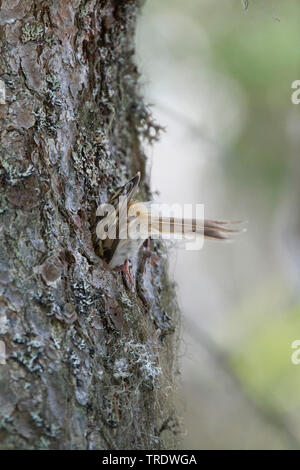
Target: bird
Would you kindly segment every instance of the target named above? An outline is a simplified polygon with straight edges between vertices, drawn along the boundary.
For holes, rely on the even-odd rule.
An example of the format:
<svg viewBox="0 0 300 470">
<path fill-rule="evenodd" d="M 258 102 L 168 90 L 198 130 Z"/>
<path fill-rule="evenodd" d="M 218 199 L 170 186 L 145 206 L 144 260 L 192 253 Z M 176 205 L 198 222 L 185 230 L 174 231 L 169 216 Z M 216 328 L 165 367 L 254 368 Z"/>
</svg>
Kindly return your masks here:
<svg viewBox="0 0 300 470">
<path fill-rule="evenodd" d="M 138 171 L 135 176 L 117 190 L 108 203 L 100 205 L 97 209 L 96 215 L 99 219 L 96 227 L 97 247 L 96 251 L 106 262 L 110 268 L 123 271 L 128 277 L 131 287 L 133 286 L 133 278 L 130 267 L 136 266 L 141 246 L 150 238 L 162 238 L 174 235 L 181 235 L 186 239 L 194 237 L 204 237 L 204 239 L 221 240 L 228 240 L 233 233 L 241 232 L 241 230 L 230 228 L 234 224 L 240 224 L 242 221 L 224 221 L 190 218 L 170 217 L 157 212 L 157 206 L 152 202 L 144 202 L 136 201 L 134 197 L 138 190 L 142 174 Z"/>
</svg>

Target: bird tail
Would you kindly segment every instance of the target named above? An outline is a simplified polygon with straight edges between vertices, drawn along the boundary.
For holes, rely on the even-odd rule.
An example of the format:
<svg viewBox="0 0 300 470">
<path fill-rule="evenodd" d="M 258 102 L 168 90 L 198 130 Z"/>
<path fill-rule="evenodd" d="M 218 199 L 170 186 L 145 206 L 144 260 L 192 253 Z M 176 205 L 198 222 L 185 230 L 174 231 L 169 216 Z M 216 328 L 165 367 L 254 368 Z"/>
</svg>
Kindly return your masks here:
<svg viewBox="0 0 300 470">
<path fill-rule="evenodd" d="M 131 204 L 130 211 L 131 215 L 135 218 L 138 217 L 139 221 L 143 226 L 142 232 L 148 233 L 148 236 L 153 236 L 157 237 L 161 235 L 178 235 L 174 238 L 180 238 L 180 234 L 184 238 L 193 238 L 196 236 L 203 236 L 207 239 L 222 240 L 228 240 L 233 235 L 241 232 L 245 230 L 237 225 L 244 223 L 240 221 L 227 221 L 207 220 L 192 218 L 190 219 L 182 217 L 172 217 L 159 214 L 152 212 L 150 203 L 141 203 L 137 202 Z M 234 229 L 232 226 L 238 227 Z"/>
<path fill-rule="evenodd" d="M 181 235 L 184 237 L 199 236 L 204 236 L 204 238 L 218 240 L 228 240 L 233 234 L 241 232 L 243 230 L 232 228 L 231 225 L 241 223 L 237 221 L 227 221 L 205 220 L 178 218 L 160 216 L 150 220 L 150 233 L 160 233 L 162 234 L 167 233 Z"/>
</svg>

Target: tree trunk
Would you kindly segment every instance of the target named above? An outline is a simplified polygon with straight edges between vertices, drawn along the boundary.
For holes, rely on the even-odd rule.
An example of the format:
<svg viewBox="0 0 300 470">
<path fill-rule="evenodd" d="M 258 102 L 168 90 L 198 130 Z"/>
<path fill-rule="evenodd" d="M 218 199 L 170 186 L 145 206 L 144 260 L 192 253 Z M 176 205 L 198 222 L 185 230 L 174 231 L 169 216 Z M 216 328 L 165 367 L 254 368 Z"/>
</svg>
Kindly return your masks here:
<svg viewBox="0 0 300 470">
<path fill-rule="evenodd" d="M 1 345 L 5 350 L 6 364 L 0 364 L 0 448 L 87 449 L 158 449 L 173 445 L 175 416 L 171 396 L 175 372 L 175 336 L 177 312 L 173 289 L 166 277 L 166 255 L 159 243 L 153 243 L 151 254 L 141 252 L 139 274 L 134 291 L 129 290 L 121 273 L 111 271 L 95 253 L 93 242 L 97 206 L 105 201 L 139 169 L 143 173 L 142 194 L 148 201 L 150 197 L 145 171 L 145 158 L 141 141 L 155 139 L 158 131 L 138 91 L 138 72 L 134 62 L 134 36 L 138 4 L 133 0 L 0 0 L 0 117 L 1 121 L 0 210 L 0 313 Z"/>
</svg>

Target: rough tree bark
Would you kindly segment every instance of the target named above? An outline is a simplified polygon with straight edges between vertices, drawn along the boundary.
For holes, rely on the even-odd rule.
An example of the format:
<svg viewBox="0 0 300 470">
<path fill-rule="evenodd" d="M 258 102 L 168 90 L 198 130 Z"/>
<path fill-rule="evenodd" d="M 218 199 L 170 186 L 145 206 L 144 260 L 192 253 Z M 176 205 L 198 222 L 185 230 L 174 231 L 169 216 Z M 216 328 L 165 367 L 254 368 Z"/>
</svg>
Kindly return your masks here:
<svg viewBox="0 0 300 470">
<path fill-rule="evenodd" d="M 171 445 L 174 411 L 170 394 L 173 388 L 175 367 L 175 334 L 177 313 L 173 289 L 166 277 L 166 255 L 158 242 L 152 246 L 152 255 L 141 253 L 141 263 L 135 291 L 128 290 L 121 273 L 108 270 L 94 251 L 93 238 L 96 206 L 110 198 L 114 191 L 139 169 L 143 175 L 142 194 L 148 200 L 150 196 L 145 171 L 145 156 L 142 149 L 142 139 L 153 140 L 158 131 L 138 91 L 138 72 L 134 62 L 134 35 L 138 6 L 135 0 L 1 0 L 0 5 L 0 77 L 7 96 L 0 106 L 1 131 L 0 200 L 0 316 L 1 339 L 6 349 L 6 364 L 0 365 L 0 448 L 112 449 L 137 448 L 156 449 Z"/>
</svg>

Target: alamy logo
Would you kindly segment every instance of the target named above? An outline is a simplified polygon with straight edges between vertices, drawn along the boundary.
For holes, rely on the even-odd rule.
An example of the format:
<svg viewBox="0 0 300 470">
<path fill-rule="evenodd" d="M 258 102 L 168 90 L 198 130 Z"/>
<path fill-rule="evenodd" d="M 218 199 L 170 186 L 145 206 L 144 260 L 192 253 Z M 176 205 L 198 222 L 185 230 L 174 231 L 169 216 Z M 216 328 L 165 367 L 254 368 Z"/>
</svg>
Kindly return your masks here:
<svg viewBox="0 0 300 470">
<path fill-rule="evenodd" d="M 0 104 L 5 104 L 6 102 L 6 93 L 5 84 L 3 80 L 0 80 Z"/>
<path fill-rule="evenodd" d="M 161 204 L 137 202 L 129 202 L 127 196 L 120 196 L 118 200 L 118 204 L 103 204 L 98 207 L 96 214 L 100 219 L 97 225 L 96 230 L 97 237 L 101 240 L 110 239 L 129 239 L 133 240 L 150 238 L 184 241 L 186 250 L 198 250 L 203 247 L 204 239 L 204 204 L 198 204 L 194 205 L 190 204 L 174 204 L 170 205 L 166 204 Z"/>
<path fill-rule="evenodd" d="M 6 364 L 6 350 L 4 341 L 1 340 L 0 343 L 0 364 L 2 365 Z"/>
<path fill-rule="evenodd" d="M 292 93 L 291 97 L 291 100 L 293 104 L 299 104 L 300 102 L 300 80 L 296 80 L 292 82 L 291 88 L 296 90 Z"/>
<path fill-rule="evenodd" d="M 293 350 L 294 348 L 295 350 L 291 356 L 291 360 L 292 364 L 297 365 L 299 365 L 300 363 L 300 340 L 294 340 L 291 346 Z"/>
</svg>

